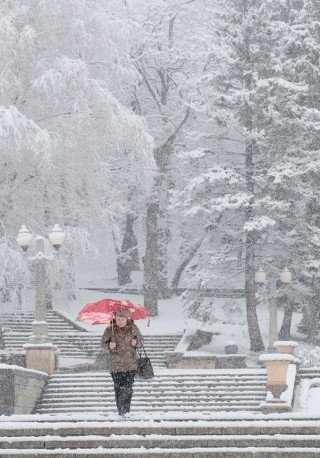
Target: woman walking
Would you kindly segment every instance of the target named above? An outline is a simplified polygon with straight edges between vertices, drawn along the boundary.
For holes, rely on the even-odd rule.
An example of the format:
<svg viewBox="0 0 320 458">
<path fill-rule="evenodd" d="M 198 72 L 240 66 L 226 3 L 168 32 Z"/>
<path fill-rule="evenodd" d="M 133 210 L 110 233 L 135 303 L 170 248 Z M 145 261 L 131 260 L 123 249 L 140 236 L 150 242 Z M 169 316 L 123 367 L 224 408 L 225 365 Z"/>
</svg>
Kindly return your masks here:
<svg viewBox="0 0 320 458">
<path fill-rule="evenodd" d="M 115 317 L 105 331 L 102 337 L 102 347 L 109 350 L 110 354 L 109 363 L 109 368 L 114 384 L 115 395 L 116 403 L 119 415 L 123 417 L 130 412 L 131 400 L 133 392 L 133 388 L 134 378 L 138 367 L 137 362 L 137 349 L 143 338 L 138 328 L 130 318 L 130 310 L 119 310 L 115 312 Z"/>
</svg>

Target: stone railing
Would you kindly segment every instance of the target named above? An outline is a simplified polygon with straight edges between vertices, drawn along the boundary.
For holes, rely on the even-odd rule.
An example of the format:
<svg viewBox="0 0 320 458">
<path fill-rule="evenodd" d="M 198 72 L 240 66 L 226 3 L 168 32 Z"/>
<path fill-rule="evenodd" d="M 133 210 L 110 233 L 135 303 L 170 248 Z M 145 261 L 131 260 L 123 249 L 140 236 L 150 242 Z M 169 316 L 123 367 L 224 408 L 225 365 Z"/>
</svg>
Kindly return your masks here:
<svg viewBox="0 0 320 458">
<path fill-rule="evenodd" d="M 29 414 L 33 412 L 37 401 L 41 395 L 48 377 L 47 373 L 27 369 L 17 366 L 12 365 L 0 364 L 0 414 L 4 415 L 23 414 Z"/>
</svg>

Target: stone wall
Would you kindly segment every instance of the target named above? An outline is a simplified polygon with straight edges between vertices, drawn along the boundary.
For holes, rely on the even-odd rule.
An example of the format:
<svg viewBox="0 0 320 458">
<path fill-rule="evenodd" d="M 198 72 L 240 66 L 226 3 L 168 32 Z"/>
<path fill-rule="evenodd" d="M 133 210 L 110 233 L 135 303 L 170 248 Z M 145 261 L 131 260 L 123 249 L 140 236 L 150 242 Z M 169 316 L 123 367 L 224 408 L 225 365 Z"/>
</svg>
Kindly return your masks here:
<svg viewBox="0 0 320 458">
<path fill-rule="evenodd" d="M 41 395 L 48 377 L 45 373 L 22 368 L 18 366 L 10 365 L 0 364 L 0 391 L 1 395 L 0 400 L 0 415 L 27 414 L 32 413 L 35 407 L 37 401 Z"/>
</svg>

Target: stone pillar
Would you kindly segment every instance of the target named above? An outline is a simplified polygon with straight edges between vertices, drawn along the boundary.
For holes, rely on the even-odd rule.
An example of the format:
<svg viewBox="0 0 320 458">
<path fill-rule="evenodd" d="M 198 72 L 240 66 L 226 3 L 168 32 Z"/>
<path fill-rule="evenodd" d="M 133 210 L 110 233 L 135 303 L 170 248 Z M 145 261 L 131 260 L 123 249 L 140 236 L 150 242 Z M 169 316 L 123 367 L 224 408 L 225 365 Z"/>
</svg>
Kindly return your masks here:
<svg viewBox="0 0 320 458">
<path fill-rule="evenodd" d="M 30 343 L 23 346 L 26 351 L 26 368 L 39 371 L 44 372 L 50 375 L 55 372 L 56 366 L 56 354 L 57 348 L 51 343 L 36 344 Z"/>
<path fill-rule="evenodd" d="M 276 289 L 276 278 L 271 276 L 269 287 L 269 340 L 268 353 L 275 353 L 274 344 L 278 339 L 278 333 L 277 312 Z"/>
</svg>

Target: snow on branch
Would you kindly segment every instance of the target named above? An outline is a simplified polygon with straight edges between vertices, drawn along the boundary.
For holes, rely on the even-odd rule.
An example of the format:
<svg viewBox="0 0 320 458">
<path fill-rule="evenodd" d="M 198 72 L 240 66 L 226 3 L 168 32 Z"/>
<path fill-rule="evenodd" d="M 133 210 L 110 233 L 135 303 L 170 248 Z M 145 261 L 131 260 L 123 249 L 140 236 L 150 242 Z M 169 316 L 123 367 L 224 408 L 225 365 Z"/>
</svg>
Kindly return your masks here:
<svg viewBox="0 0 320 458">
<path fill-rule="evenodd" d="M 270 227 L 274 226 L 276 223 L 276 221 L 266 216 L 260 216 L 262 217 L 258 217 L 246 222 L 244 225 L 244 230 L 247 232 L 257 231 L 259 232 Z"/>
<path fill-rule="evenodd" d="M 252 195 L 242 192 L 232 194 L 225 194 L 224 196 L 212 199 L 210 203 L 210 208 L 211 206 L 212 213 L 222 213 L 228 210 L 235 210 L 248 207 L 250 204 L 252 199 Z"/>
<path fill-rule="evenodd" d="M 243 181 L 241 175 L 237 173 L 233 169 L 226 166 L 216 166 L 196 177 L 189 181 L 191 182 L 185 187 L 186 191 L 191 191 L 196 189 L 202 185 L 208 185 L 208 184 L 212 185 L 219 181 L 224 181 L 231 185 L 234 184 L 239 183 L 239 181 Z"/>
<path fill-rule="evenodd" d="M 282 162 L 277 164 L 268 171 L 267 175 L 273 178 L 274 183 L 280 183 L 286 179 L 293 179 L 305 175 L 309 173 L 313 173 L 317 170 L 320 171 L 320 160 L 318 159 L 311 160 L 311 155 L 307 156 L 309 157 L 304 158 L 292 159 L 288 158 L 287 162 Z"/>
<path fill-rule="evenodd" d="M 49 151 L 50 141 L 48 132 L 40 128 L 33 120 L 28 118 L 19 111 L 15 106 L 12 105 L 8 108 L 4 107 L 0 107 L 0 143 L 4 143 L 2 148 L 6 153 L 15 154 L 16 158 L 20 160 L 24 154 L 31 152 L 35 155 L 42 155 L 47 159 L 49 159 Z"/>
<path fill-rule="evenodd" d="M 73 85 L 81 87 L 89 87 L 90 81 L 86 64 L 82 60 L 69 58 L 65 55 L 60 58 L 55 58 L 54 67 L 50 68 L 32 82 L 32 86 L 36 89 L 42 90 L 49 95 L 62 92 L 64 90 L 69 89 Z"/>
<path fill-rule="evenodd" d="M 43 73 L 43 75 L 33 81 L 34 89 L 45 94 L 49 101 L 53 101 L 55 106 L 68 113 L 71 122 L 73 116 L 76 126 L 83 132 L 84 126 L 88 126 L 88 133 L 94 128 L 99 132 L 100 140 L 104 142 L 108 150 L 118 152 L 127 151 L 130 162 L 131 172 L 145 185 L 152 180 L 152 172 L 155 167 L 152 153 L 153 149 L 153 138 L 148 134 L 146 124 L 143 118 L 137 115 L 130 109 L 126 107 L 112 94 L 107 85 L 106 81 L 98 80 L 90 76 L 86 63 L 78 59 L 74 59 L 65 56 L 55 59 L 54 66 Z M 97 129 L 98 125 L 101 130 Z"/>
</svg>

